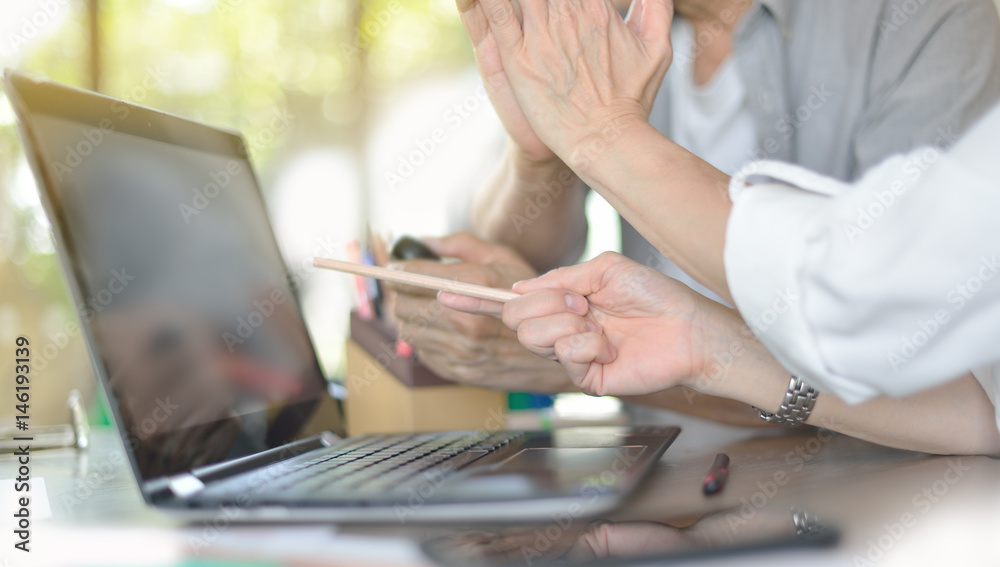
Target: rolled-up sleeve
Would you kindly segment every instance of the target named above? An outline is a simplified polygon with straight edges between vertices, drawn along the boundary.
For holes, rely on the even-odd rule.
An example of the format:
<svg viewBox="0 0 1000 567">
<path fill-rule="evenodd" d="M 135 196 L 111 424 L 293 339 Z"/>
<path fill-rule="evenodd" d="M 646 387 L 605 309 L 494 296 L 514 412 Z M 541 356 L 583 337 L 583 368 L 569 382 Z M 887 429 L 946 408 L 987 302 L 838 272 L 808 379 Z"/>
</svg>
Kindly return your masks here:
<svg viewBox="0 0 1000 567">
<path fill-rule="evenodd" d="M 966 143 L 947 156 L 930 147 L 888 160 L 850 186 L 784 164 L 756 163 L 734 178 L 730 191 L 733 207 L 727 230 L 725 261 L 728 282 L 738 310 L 757 335 L 785 367 L 820 390 L 833 392 L 850 402 L 860 402 L 882 394 L 901 396 L 939 384 L 979 366 L 1000 361 L 1000 184 L 968 163 L 996 153 Z M 1000 133 L 1000 111 L 991 114 L 993 131 Z M 984 123 L 970 140 L 985 140 Z"/>
</svg>

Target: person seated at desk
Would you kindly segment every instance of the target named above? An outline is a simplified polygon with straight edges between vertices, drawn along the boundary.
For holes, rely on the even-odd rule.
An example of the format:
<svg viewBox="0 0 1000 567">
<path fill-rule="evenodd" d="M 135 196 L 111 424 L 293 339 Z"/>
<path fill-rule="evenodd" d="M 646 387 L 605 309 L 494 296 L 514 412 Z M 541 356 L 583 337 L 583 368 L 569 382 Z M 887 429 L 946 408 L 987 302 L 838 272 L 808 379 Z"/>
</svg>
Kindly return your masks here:
<svg viewBox="0 0 1000 567">
<path fill-rule="evenodd" d="M 461 0 L 459 4 L 488 92 L 511 138 L 503 164 L 479 194 L 472 216 L 474 232 L 492 244 L 463 233 L 427 242 L 439 255 L 460 258 L 460 265 L 417 261 L 401 264 L 401 269 L 502 288 L 580 257 L 587 232 L 584 204 L 587 183 L 600 192 L 600 180 L 586 178 L 574 160 L 611 165 L 642 157 L 616 154 L 616 145 L 599 140 L 602 135 L 631 139 L 637 122 L 657 130 L 718 169 L 733 174 L 746 159 L 761 157 L 790 161 L 842 180 L 852 180 L 887 156 L 925 144 L 947 145 L 1000 99 L 1000 74 L 996 9 L 990 0 L 951 0 L 925 4 L 902 25 L 892 23 L 900 1 L 676 0 L 677 21 L 656 21 L 651 10 L 664 3 L 639 4 L 648 14 L 645 35 L 662 50 L 673 46 L 673 65 L 668 73 L 663 60 L 653 65 L 644 53 L 619 61 L 616 76 L 633 82 L 643 95 L 636 106 L 603 118 L 596 113 L 587 116 L 600 122 L 591 144 L 559 151 L 533 128 L 561 128 L 557 123 L 523 115 L 498 47 L 505 37 L 491 30 L 487 17 L 492 9 L 513 9 L 510 4 Z M 533 356 L 496 320 L 441 310 L 432 293 L 399 287 L 394 313 L 422 360 L 439 375 L 458 381 L 502 389 L 555 392 L 576 389 L 557 364 Z M 744 424 L 761 424 L 752 408 L 673 388 L 638 400 L 721 420 Z M 720 299 L 642 238 L 629 214 L 612 197 L 611 201 L 623 214 L 623 251 L 626 256 L 665 272 L 713 298 Z M 543 27 L 545 3 L 523 1 L 520 15 L 526 26 Z M 722 199 L 727 177 L 720 174 L 713 184 L 705 184 L 692 198 L 703 200 Z M 629 184 L 661 187 L 666 178 L 636 176 Z M 677 226 L 694 229 L 701 221 L 700 217 L 676 218 Z M 546 52 L 524 50 L 520 55 L 527 62 L 551 56 Z M 595 1 L 595 5 L 613 16 L 608 3 Z M 567 4 L 570 16 L 583 4 Z"/>
<path fill-rule="evenodd" d="M 946 154 L 930 146 L 885 161 L 851 185 L 778 161 L 751 163 L 731 179 L 642 123 L 642 82 L 621 76 L 622 61 L 643 61 L 644 76 L 655 84 L 659 66 L 670 61 L 669 47 L 650 42 L 643 34 L 661 0 L 647 0 L 641 27 L 592 12 L 578 13 L 576 26 L 536 27 L 528 37 L 515 19 L 491 22 L 513 91 L 543 142 L 560 156 L 570 156 L 594 134 L 613 108 L 633 108 L 629 133 L 607 143 L 606 158 L 577 164 L 577 173 L 610 201 L 651 242 L 720 297 L 736 302 L 739 313 L 650 268 L 613 253 L 513 286 L 522 296 L 505 305 L 441 293 L 441 304 L 469 312 L 498 314 L 532 353 L 558 360 L 575 385 L 592 394 L 642 394 L 682 385 L 763 408 L 762 418 L 791 425 L 810 423 L 890 446 L 935 453 L 1000 455 L 1000 417 L 995 406 L 1000 386 L 1000 357 L 995 344 L 1000 332 L 1000 190 L 994 163 L 1000 143 L 1000 105 Z M 610 49 L 601 56 L 576 56 L 582 31 L 605 27 Z M 712 354 L 733 353 L 733 365 L 712 369 Z M 546 50 L 531 62 L 515 59 L 520 52 Z M 525 22 L 535 15 L 538 5 L 523 3 Z M 720 182 L 729 186 L 728 195 L 711 193 Z M 481 0 L 485 4 L 509 7 L 508 0 Z M 571 104 L 589 96 L 592 105 Z"/>
</svg>

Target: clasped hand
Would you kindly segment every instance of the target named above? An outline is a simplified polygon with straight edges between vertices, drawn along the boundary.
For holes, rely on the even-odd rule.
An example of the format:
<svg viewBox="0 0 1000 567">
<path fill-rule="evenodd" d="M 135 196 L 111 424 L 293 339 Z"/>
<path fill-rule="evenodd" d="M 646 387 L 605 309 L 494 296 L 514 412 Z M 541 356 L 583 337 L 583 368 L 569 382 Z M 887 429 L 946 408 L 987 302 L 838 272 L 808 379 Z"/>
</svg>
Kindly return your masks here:
<svg viewBox="0 0 1000 567">
<path fill-rule="evenodd" d="M 670 34 L 673 11 L 672 0 L 635 0 L 626 21 L 621 18 L 610 0 L 458 0 L 458 6 L 476 51 L 477 61 L 494 105 L 512 138 L 526 154 L 541 161 L 548 157 L 547 149 L 572 166 L 578 159 L 579 151 L 636 121 L 646 123 L 655 97 L 672 58 Z"/>
<path fill-rule="evenodd" d="M 437 298 L 445 306 L 462 311 L 500 316 L 505 325 L 516 331 L 518 339 L 527 349 L 543 357 L 557 359 L 573 382 L 585 392 L 595 395 L 642 395 L 681 385 L 690 385 L 705 369 L 705 326 L 700 319 L 702 298 L 686 286 L 658 272 L 615 253 L 608 252 L 589 262 L 555 270 L 538 278 L 517 283 L 513 289 L 522 296 L 504 304 L 441 292 Z"/>
</svg>

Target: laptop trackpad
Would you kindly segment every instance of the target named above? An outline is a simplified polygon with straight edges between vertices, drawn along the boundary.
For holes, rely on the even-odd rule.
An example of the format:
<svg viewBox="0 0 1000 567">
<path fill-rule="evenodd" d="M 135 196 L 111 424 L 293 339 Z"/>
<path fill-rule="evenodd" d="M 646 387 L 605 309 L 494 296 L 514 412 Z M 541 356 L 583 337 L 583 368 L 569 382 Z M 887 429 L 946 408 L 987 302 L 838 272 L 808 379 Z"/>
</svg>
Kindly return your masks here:
<svg viewBox="0 0 1000 567">
<path fill-rule="evenodd" d="M 629 476 L 626 472 L 645 450 L 647 446 L 619 446 L 615 447 L 581 448 L 533 448 L 525 449 L 497 465 L 471 471 L 469 475 L 449 483 L 449 490 L 472 494 L 488 494 L 506 497 L 525 497 L 546 493 L 577 493 L 583 487 L 599 487 L 601 492 L 612 491 Z"/>
<path fill-rule="evenodd" d="M 591 474 L 605 470 L 609 470 L 614 463 L 619 462 L 618 469 L 631 463 L 641 454 L 646 446 L 621 446 L 617 447 L 571 448 L 533 448 L 525 449 L 503 462 L 496 470 L 529 470 L 548 469 L 563 472 L 579 471 L 584 474 Z"/>
</svg>

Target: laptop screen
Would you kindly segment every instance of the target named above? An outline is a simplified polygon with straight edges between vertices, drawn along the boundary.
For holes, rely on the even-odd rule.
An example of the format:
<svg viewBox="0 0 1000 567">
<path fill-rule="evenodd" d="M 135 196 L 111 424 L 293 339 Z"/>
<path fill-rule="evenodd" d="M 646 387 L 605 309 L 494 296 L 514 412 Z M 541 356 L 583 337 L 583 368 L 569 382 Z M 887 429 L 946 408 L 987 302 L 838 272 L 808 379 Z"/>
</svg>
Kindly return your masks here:
<svg viewBox="0 0 1000 567">
<path fill-rule="evenodd" d="M 105 385 L 141 476 L 146 480 L 257 453 L 324 430 L 315 426 L 318 402 L 326 396 L 324 380 L 267 217 L 256 179 L 238 136 L 117 101 L 47 83 L 32 82 L 14 77 L 20 112 L 26 124 L 47 199 L 47 208 L 77 290 L 76 308 L 91 337 Z"/>
</svg>

